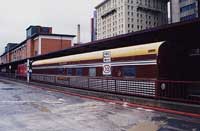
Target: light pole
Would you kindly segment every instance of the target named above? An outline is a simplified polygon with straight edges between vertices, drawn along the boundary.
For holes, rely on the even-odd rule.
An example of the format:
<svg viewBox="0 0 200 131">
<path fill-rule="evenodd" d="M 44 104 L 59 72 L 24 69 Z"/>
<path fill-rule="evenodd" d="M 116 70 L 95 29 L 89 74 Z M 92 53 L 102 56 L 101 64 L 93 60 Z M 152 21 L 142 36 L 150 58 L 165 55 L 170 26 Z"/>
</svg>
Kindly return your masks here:
<svg viewBox="0 0 200 131">
<path fill-rule="evenodd" d="M 30 81 L 30 61 L 31 60 L 27 59 L 27 83 L 31 82 Z"/>
</svg>

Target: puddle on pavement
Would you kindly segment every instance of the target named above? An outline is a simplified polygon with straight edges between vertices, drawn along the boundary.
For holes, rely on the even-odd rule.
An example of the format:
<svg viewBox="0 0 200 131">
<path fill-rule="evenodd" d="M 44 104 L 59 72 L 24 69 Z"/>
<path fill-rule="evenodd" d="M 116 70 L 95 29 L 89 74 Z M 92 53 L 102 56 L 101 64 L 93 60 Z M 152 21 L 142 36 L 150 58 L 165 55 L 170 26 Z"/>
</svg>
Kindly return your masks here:
<svg viewBox="0 0 200 131">
<path fill-rule="evenodd" d="M 22 100 L 20 96 L 16 95 L 12 96 L 17 100 L 15 101 L 21 101 Z"/>
<path fill-rule="evenodd" d="M 8 90 L 6 91 L 15 90 L 19 90 L 19 88 L 0 88 L 0 90 Z"/>
<path fill-rule="evenodd" d="M 159 130 L 160 126 L 161 125 L 158 125 L 153 122 L 141 122 L 143 123 L 139 123 L 134 126 L 127 131 L 155 131 Z"/>
<path fill-rule="evenodd" d="M 42 112 L 52 112 L 46 107 L 35 103 L 31 103 L 32 106 L 37 109 L 41 111 Z"/>
</svg>

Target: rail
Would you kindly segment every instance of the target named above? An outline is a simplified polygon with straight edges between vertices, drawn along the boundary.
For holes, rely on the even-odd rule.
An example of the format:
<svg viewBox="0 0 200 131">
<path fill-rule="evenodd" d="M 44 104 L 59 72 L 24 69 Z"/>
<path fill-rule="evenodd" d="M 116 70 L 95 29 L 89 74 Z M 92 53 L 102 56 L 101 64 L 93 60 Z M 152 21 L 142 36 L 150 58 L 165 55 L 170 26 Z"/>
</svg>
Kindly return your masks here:
<svg viewBox="0 0 200 131">
<path fill-rule="evenodd" d="M 80 89 L 97 91 L 102 92 L 107 92 L 111 93 L 118 94 L 133 96 L 149 98 L 157 99 L 159 100 L 161 99 L 165 100 L 182 102 L 187 103 L 191 103 L 200 104 L 200 81 L 172 81 L 166 80 L 144 79 L 138 79 L 105 77 L 94 77 L 72 76 L 51 75 L 41 74 L 32 74 L 31 81 L 47 83 L 58 85 L 65 87 L 79 88 Z M 25 76 L 21 75 L 13 74 L 0 73 L 0 76 L 9 77 L 17 79 L 25 80 Z"/>
</svg>

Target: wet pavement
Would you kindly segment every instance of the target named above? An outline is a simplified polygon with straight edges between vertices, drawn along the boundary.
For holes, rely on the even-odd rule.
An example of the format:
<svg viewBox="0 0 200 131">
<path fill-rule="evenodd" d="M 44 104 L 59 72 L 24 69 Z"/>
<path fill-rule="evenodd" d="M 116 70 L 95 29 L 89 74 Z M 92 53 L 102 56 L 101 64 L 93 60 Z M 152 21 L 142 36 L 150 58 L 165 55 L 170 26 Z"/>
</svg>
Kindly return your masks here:
<svg viewBox="0 0 200 131">
<path fill-rule="evenodd" d="M 171 114 L 163 113 L 151 110 L 140 108 L 132 108 L 124 106 L 117 105 L 113 103 L 106 103 L 83 98 L 63 94 L 44 90 L 35 88 L 21 84 L 2 80 L 0 80 L 0 131 L 200 131 L 200 119 L 194 118 Z"/>
</svg>

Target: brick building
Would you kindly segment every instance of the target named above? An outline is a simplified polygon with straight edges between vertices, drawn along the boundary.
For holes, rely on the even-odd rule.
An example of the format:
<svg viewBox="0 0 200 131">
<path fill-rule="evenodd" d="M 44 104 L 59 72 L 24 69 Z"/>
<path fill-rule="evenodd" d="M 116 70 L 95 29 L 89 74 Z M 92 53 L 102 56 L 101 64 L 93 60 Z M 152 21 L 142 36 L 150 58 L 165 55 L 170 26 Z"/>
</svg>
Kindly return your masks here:
<svg viewBox="0 0 200 131">
<path fill-rule="evenodd" d="M 5 48 L 5 50 L 3 54 L 1 56 L 0 63 L 2 63 L 3 64 L 8 62 L 11 61 L 11 56 L 9 52 L 11 50 L 15 48 L 15 46 L 19 45 L 16 43 L 8 43 Z"/>
<path fill-rule="evenodd" d="M 26 30 L 27 38 L 22 42 L 9 49 L 2 54 L 0 60 L 1 64 L 4 64 L 33 57 L 35 56 L 42 55 L 57 51 L 72 47 L 73 45 L 73 37 L 74 39 L 75 35 L 53 34 L 52 32 L 52 28 L 51 27 L 31 26 Z"/>
</svg>

